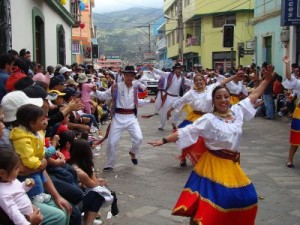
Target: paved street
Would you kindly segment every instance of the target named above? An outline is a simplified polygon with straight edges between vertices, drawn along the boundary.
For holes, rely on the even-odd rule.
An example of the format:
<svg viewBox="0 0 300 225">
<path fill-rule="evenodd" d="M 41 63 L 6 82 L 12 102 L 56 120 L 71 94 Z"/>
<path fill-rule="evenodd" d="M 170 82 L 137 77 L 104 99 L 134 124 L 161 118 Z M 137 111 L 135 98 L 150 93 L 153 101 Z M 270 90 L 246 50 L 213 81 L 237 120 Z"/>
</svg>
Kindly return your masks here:
<svg viewBox="0 0 300 225">
<path fill-rule="evenodd" d="M 119 144 L 118 163 L 112 173 L 101 173 L 105 158 L 105 145 L 95 157 L 95 162 L 101 176 L 109 181 L 110 187 L 118 192 L 118 200 L 120 213 L 117 217 L 110 220 L 105 220 L 108 209 L 102 209 L 102 219 L 105 224 L 140 225 L 157 225 L 188 224 L 188 218 L 170 216 L 171 210 L 193 167 L 180 168 L 176 159 L 177 150 L 175 144 L 170 144 L 155 148 L 148 145 L 146 141 L 164 137 L 171 132 L 171 124 L 167 125 L 165 131 L 158 131 L 159 119 L 158 116 L 148 119 L 139 118 L 144 137 L 144 141 L 141 150 L 141 158 L 138 166 L 133 166 L 128 155 L 129 136 L 125 131 Z M 296 153 L 295 169 L 290 169 L 285 166 L 289 144 L 288 145 L 289 131 L 289 120 L 285 118 L 274 121 L 267 121 L 261 118 L 256 118 L 244 126 L 244 137 L 240 147 L 241 157 L 241 165 L 254 184 L 260 197 L 258 214 L 255 225 L 300 225 L 300 155 Z M 139 115 L 152 113 L 153 105 L 140 108 Z"/>
</svg>

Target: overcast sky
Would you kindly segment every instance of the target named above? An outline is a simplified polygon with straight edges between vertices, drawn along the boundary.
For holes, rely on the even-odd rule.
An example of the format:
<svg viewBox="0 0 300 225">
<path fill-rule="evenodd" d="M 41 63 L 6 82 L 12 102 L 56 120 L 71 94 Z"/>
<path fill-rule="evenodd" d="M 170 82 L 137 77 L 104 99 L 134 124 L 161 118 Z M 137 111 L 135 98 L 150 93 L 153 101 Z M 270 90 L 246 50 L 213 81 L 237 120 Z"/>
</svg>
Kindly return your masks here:
<svg viewBox="0 0 300 225">
<path fill-rule="evenodd" d="M 126 9 L 133 7 L 148 8 L 162 8 L 163 6 L 163 1 L 165 0 L 95 0 L 95 7 L 93 10 L 94 12 L 99 13 L 103 13 L 115 11 L 118 11 Z"/>
</svg>

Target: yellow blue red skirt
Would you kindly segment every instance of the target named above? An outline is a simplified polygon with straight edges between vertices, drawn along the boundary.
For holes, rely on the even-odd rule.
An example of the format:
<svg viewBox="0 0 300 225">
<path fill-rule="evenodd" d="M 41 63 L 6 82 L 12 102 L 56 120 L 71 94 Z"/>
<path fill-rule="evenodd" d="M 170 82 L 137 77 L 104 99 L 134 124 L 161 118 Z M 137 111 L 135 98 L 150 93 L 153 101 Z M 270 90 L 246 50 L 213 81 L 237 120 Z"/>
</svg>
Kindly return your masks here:
<svg viewBox="0 0 300 225">
<path fill-rule="evenodd" d="M 290 144 L 293 145 L 300 146 L 300 106 L 298 105 L 295 109 L 293 113 L 293 116 L 291 124 L 290 137 Z"/>
<path fill-rule="evenodd" d="M 218 157 L 207 151 L 204 152 L 194 168 L 172 212 L 173 215 L 192 217 L 195 222 L 200 225 L 254 225 L 257 211 L 257 195 L 253 184 L 243 171 L 238 163 L 231 160 Z"/>
<path fill-rule="evenodd" d="M 204 144 L 203 139 L 204 138 L 199 137 L 197 142 L 194 144 L 186 148 L 182 149 L 182 154 L 177 158 L 180 160 L 184 160 L 187 158 L 191 161 L 192 165 L 195 165 L 201 156 L 203 152 L 203 151 L 207 150 Z M 183 109 L 186 113 L 186 118 L 178 127 L 178 128 L 182 128 L 192 123 L 202 116 L 202 115 L 199 114 L 195 112 L 191 106 L 187 104 Z"/>
</svg>

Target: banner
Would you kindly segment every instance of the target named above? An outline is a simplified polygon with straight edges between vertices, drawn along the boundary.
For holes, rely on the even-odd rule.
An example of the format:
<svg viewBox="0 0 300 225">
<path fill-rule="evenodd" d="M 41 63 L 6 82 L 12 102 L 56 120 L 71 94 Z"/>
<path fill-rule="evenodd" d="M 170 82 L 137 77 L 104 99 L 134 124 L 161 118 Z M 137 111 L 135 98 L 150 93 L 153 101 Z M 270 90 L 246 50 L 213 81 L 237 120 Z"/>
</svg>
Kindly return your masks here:
<svg viewBox="0 0 300 225">
<path fill-rule="evenodd" d="M 282 8 L 281 22 L 281 26 L 289 26 L 300 25 L 300 0 L 282 0 Z"/>
</svg>

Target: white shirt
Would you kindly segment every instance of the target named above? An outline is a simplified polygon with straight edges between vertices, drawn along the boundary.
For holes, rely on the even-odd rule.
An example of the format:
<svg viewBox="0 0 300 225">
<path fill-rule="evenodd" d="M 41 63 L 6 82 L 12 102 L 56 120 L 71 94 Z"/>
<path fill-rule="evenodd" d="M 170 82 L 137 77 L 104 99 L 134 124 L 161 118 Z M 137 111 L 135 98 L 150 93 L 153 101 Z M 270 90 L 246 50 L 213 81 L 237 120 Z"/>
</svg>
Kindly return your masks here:
<svg viewBox="0 0 300 225">
<path fill-rule="evenodd" d="M 242 93 L 247 96 L 248 96 L 248 91 L 244 85 L 243 85 L 242 81 L 234 82 L 236 81 L 231 81 L 227 83 L 226 84 L 226 85 L 229 90 L 231 94 L 240 95 Z"/>
<path fill-rule="evenodd" d="M 282 84 L 284 87 L 284 88 L 293 90 L 293 93 L 295 93 L 299 94 L 300 92 L 300 80 L 299 80 L 294 76 L 292 75 L 290 80 L 287 79 L 282 82 Z"/>
<path fill-rule="evenodd" d="M 178 97 L 180 90 L 180 88 L 182 80 L 183 78 L 185 81 L 185 85 L 187 86 L 191 86 L 193 85 L 193 81 L 182 76 L 176 77 L 178 76 L 174 74 L 172 81 L 172 83 L 166 92 L 172 95 L 177 95 Z M 164 90 L 166 88 L 167 84 L 167 79 L 169 75 L 172 72 L 164 72 L 160 70 L 154 68 L 153 71 L 158 74 L 166 78 L 164 86 Z"/>
<path fill-rule="evenodd" d="M 5 183 L 0 183 L 0 206 L 3 210 L 9 217 L 14 223 L 16 225 L 29 225 L 30 223 L 26 220 L 25 215 L 27 215 L 33 212 L 33 210 L 31 202 L 29 198 L 26 193 L 30 188 L 26 187 L 25 182 L 21 183 L 19 180 L 15 179 L 14 181 Z"/>
<path fill-rule="evenodd" d="M 133 83 L 133 86 L 129 88 L 128 88 L 124 82 L 121 82 L 117 84 L 118 86 L 118 90 L 116 102 L 116 108 L 130 109 L 134 109 L 135 108 L 134 101 L 134 86 L 135 88 L 138 83 Z M 111 88 L 107 89 L 109 90 L 103 91 L 95 91 L 97 92 L 94 94 L 92 94 L 102 100 L 111 100 L 112 98 Z M 143 106 L 151 102 L 149 101 L 151 100 L 138 99 L 138 104 L 139 106 Z"/>
<path fill-rule="evenodd" d="M 248 97 L 237 104 L 232 106 L 231 109 L 234 115 L 235 119 L 231 121 L 226 121 L 215 115 L 211 113 L 207 113 L 197 120 L 192 124 L 178 130 L 179 138 L 177 142 L 177 147 L 181 149 L 185 148 L 197 142 L 199 136 L 203 137 L 205 145 L 211 150 L 220 150 L 224 149 L 228 150 L 237 151 L 241 140 L 242 134 L 242 128 L 243 122 L 252 119 L 255 115 L 256 112 Z"/>
</svg>

